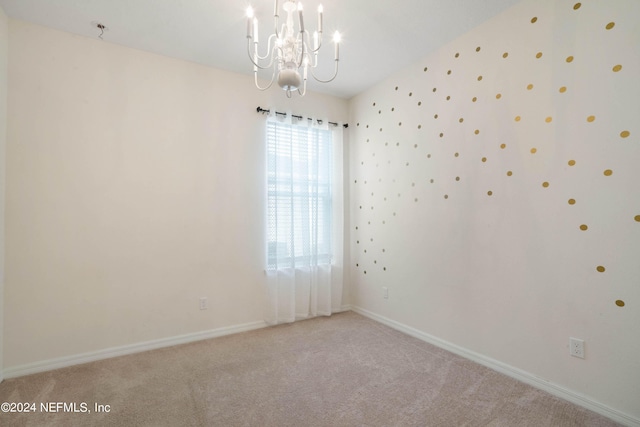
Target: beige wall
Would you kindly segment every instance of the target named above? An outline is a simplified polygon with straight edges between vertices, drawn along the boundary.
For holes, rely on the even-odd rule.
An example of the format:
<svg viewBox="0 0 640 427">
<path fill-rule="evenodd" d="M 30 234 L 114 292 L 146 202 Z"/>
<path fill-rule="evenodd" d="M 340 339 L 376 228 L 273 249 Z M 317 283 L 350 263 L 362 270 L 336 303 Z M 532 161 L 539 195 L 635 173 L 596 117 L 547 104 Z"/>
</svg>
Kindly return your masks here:
<svg viewBox="0 0 640 427">
<path fill-rule="evenodd" d="M 4 261 L 5 253 L 5 234 L 4 229 L 5 207 L 5 160 L 7 125 L 7 77 L 8 71 L 7 67 L 8 57 L 8 41 L 9 37 L 8 18 L 0 6 L 0 367 L 3 367 L 3 351 L 4 347 L 3 343 L 4 329 L 4 297 L 5 265 Z M 0 368 L 0 382 L 3 376 Z"/>
<path fill-rule="evenodd" d="M 7 149 L 7 268 L 5 298 L 5 369 L 94 351 L 263 320 L 263 118 L 255 112 L 257 105 L 338 121 L 347 121 L 347 101 L 309 93 L 304 99 L 287 100 L 281 90 L 257 91 L 250 76 L 234 74 L 12 20 L 10 24 L 9 89 L 9 127 Z M 209 310 L 198 310 L 198 297 L 209 297 Z"/>
<path fill-rule="evenodd" d="M 640 5 L 637 1 L 585 2 L 526 0 L 351 100 L 351 292 L 355 306 L 522 371 L 640 421 L 640 309 L 640 203 L 638 195 L 640 148 L 639 106 L 640 46 Z M 571 335 L 586 341 L 586 359 L 569 356 L 568 342 Z M 384 300 L 381 287 L 389 287 L 389 298 Z"/>
</svg>

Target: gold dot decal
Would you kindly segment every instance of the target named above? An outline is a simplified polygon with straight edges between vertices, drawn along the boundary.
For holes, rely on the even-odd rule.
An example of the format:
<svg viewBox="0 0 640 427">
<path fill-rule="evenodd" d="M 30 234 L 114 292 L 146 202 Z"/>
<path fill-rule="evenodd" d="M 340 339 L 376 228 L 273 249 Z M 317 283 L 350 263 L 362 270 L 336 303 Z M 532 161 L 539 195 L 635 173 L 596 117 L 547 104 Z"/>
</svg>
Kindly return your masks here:
<svg viewBox="0 0 640 427">
<path fill-rule="evenodd" d="M 488 161 L 487 160 L 487 158 L 486 157 L 482 157 L 481 161 L 484 162 Z"/>
<path fill-rule="evenodd" d="M 464 119 L 462 118 L 460 118 L 459 121 L 459 123 L 463 123 Z"/>
<path fill-rule="evenodd" d="M 461 180 L 460 179 L 460 177 L 458 176 L 454 179 L 457 181 Z"/>
<path fill-rule="evenodd" d="M 605 270 L 606 270 L 604 266 L 597 266 L 596 270 L 599 272 L 605 272 Z"/>
<path fill-rule="evenodd" d="M 516 116 L 514 120 L 517 122 L 518 122 L 522 119 L 521 118 L 520 116 Z"/>
<path fill-rule="evenodd" d="M 512 174 L 512 171 L 507 171 L 506 175 L 508 176 L 512 176 L 513 172 Z"/>
<path fill-rule="evenodd" d="M 488 196 L 491 196 L 493 193 L 490 189 L 487 193 Z"/>
<path fill-rule="evenodd" d="M 530 154 L 535 154 L 537 151 L 538 150 L 534 147 L 535 148 L 531 148 L 530 152 L 532 153 Z"/>
<path fill-rule="evenodd" d="M 459 53 L 457 53 L 453 56 L 456 58 L 460 57 L 459 56 Z"/>
<path fill-rule="evenodd" d="M 613 172 L 612 170 L 608 169 L 603 172 L 605 176 L 611 176 Z"/>
<path fill-rule="evenodd" d="M 538 22 L 537 21 L 538 18 L 537 17 L 533 17 L 531 20 L 531 24 L 532 23 Z"/>
<path fill-rule="evenodd" d="M 504 52 L 506 53 L 503 53 L 502 57 L 505 58 L 509 57 L 508 56 L 508 52 Z"/>
<path fill-rule="evenodd" d="M 472 102 L 476 102 L 477 101 L 477 97 L 473 97 L 472 100 Z"/>
<path fill-rule="evenodd" d="M 622 65 L 618 64 L 619 65 L 615 65 L 612 69 L 613 72 L 618 72 L 622 69 Z"/>
<path fill-rule="evenodd" d="M 615 304 L 619 307 L 623 307 L 625 306 L 625 302 L 622 300 L 616 300 Z"/>
<path fill-rule="evenodd" d="M 630 132 L 626 130 L 620 133 L 620 136 L 623 138 L 627 138 L 630 134 Z"/>
<path fill-rule="evenodd" d="M 483 77 L 481 76 L 483 75 L 479 75 L 477 79 L 479 81 L 481 81 Z"/>
<path fill-rule="evenodd" d="M 497 94 L 496 95 L 496 99 L 500 99 L 502 95 L 499 93 Z"/>
<path fill-rule="evenodd" d="M 478 135 L 480 131 L 477 129 L 474 131 L 474 134 Z"/>
<path fill-rule="evenodd" d="M 454 155 L 454 157 L 458 157 L 459 155 L 459 154 L 457 151 Z"/>
<path fill-rule="evenodd" d="M 592 115 L 587 117 L 587 122 L 593 122 L 595 120 L 595 116 Z"/>
<path fill-rule="evenodd" d="M 636 222 L 640 222 L 640 215 L 636 215 L 634 218 Z"/>
<path fill-rule="evenodd" d="M 444 199 L 448 199 L 448 195 L 445 194 L 444 197 Z"/>
<path fill-rule="evenodd" d="M 574 160 L 569 160 L 568 163 L 569 166 L 574 166 L 576 163 L 576 161 Z"/>
<path fill-rule="evenodd" d="M 578 10 L 581 6 L 581 3 L 577 2 L 579 3 L 576 3 L 573 7 L 574 10 Z"/>
<path fill-rule="evenodd" d="M 542 52 L 538 52 L 536 55 L 536 59 L 537 57 L 538 59 L 542 57 L 543 53 L 542 55 Z"/>
<path fill-rule="evenodd" d="M 527 90 L 532 90 L 533 88 L 533 84 L 529 84 L 528 86 L 527 84 Z"/>
<path fill-rule="evenodd" d="M 584 231 L 588 230 L 588 226 L 585 224 L 583 224 L 579 226 L 580 230 Z"/>
<path fill-rule="evenodd" d="M 544 188 L 548 188 L 549 186 L 549 182 L 543 182 L 542 185 Z"/>
<path fill-rule="evenodd" d="M 548 123 L 550 123 L 552 121 L 552 117 L 550 116 L 549 116 L 545 118 L 545 122 Z"/>
<path fill-rule="evenodd" d="M 476 49 L 476 52 L 478 52 L 482 49 L 481 48 L 479 45 Z"/>
<path fill-rule="evenodd" d="M 609 22 L 606 26 L 605 28 L 608 30 L 612 29 L 615 25 L 615 22 Z"/>
<path fill-rule="evenodd" d="M 505 145 L 504 143 L 500 145 L 501 150 L 502 149 L 505 149 L 506 147 L 506 143 Z"/>
<path fill-rule="evenodd" d="M 569 56 L 566 58 L 566 62 L 569 63 L 571 63 L 573 61 L 574 57 L 573 56 Z"/>
<path fill-rule="evenodd" d="M 451 74 L 451 70 L 448 70 L 447 73 L 447 75 L 450 75 Z"/>
<path fill-rule="evenodd" d="M 569 199 L 568 202 L 568 204 L 573 205 L 576 203 L 575 199 Z"/>
<path fill-rule="evenodd" d="M 559 88 L 559 92 L 561 93 L 565 93 L 567 89 L 565 86 L 563 86 Z"/>
</svg>

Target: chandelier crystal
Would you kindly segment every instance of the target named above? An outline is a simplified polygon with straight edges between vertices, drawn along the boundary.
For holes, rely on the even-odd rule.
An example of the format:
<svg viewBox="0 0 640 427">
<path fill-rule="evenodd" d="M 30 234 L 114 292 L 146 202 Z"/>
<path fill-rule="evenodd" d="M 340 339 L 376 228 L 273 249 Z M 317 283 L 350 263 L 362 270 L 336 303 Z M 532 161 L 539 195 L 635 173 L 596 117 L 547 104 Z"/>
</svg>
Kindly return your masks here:
<svg viewBox="0 0 640 427">
<path fill-rule="evenodd" d="M 253 65 L 255 85 L 259 90 L 268 90 L 277 78 L 278 85 L 286 91 L 287 97 L 291 97 L 292 92 L 297 91 L 302 97 L 306 92 L 306 83 L 309 72 L 316 81 L 326 83 L 333 81 L 338 72 L 340 34 L 336 31 L 333 38 L 335 49 L 334 59 L 335 69 L 333 76 L 327 80 L 322 80 L 315 76 L 314 71 L 318 64 L 318 53 L 322 46 L 323 26 L 323 5 L 318 6 L 317 28 L 312 37 L 305 29 L 302 4 L 293 0 L 286 0 L 282 6 L 287 15 L 285 23 L 279 28 L 278 0 L 274 0 L 274 33 L 269 36 L 267 43 L 267 53 L 263 56 L 259 55 L 259 46 L 258 21 L 251 6 L 247 10 L 247 48 L 249 57 Z M 258 70 L 273 69 L 270 83 L 266 87 L 261 87 L 258 82 Z M 298 27 L 296 30 L 294 21 L 297 21 Z M 297 20 L 293 18 L 297 11 Z"/>
</svg>

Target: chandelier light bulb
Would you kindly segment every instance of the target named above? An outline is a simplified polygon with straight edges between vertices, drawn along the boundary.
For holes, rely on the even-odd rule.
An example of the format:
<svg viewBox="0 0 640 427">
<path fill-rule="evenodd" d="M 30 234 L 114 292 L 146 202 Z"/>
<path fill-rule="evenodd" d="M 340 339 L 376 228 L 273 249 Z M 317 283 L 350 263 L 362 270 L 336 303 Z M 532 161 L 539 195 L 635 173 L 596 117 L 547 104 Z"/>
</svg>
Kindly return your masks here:
<svg viewBox="0 0 640 427">
<path fill-rule="evenodd" d="M 249 18 L 253 18 L 254 16 L 254 11 L 252 7 L 250 5 L 246 10 L 246 17 Z"/>
</svg>

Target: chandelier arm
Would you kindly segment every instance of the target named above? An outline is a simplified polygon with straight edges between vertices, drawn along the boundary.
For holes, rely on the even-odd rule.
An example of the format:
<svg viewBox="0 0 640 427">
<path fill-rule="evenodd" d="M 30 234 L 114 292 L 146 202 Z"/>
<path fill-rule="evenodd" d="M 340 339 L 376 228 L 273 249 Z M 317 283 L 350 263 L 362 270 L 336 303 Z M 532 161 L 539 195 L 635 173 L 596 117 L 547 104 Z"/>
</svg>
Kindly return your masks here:
<svg viewBox="0 0 640 427">
<path fill-rule="evenodd" d="M 258 83 L 257 70 L 254 70 L 254 81 L 256 86 L 259 90 L 264 91 L 270 88 L 272 85 L 275 79 L 276 72 L 274 66 L 274 71 L 273 69 L 271 80 L 269 84 L 265 87 L 260 87 Z"/>
<path fill-rule="evenodd" d="M 336 78 L 338 71 L 338 65 L 339 61 L 337 58 L 335 61 L 335 69 L 333 77 L 332 77 L 328 80 L 323 80 L 316 77 L 313 71 L 313 68 L 311 68 L 311 75 L 313 76 L 315 80 L 321 83 L 328 83 L 332 81 Z"/>
<path fill-rule="evenodd" d="M 275 52 L 275 48 L 271 53 L 271 59 L 268 65 L 263 66 L 259 64 L 260 60 L 260 59 L 265 59 L 269 56 L 268 55 L 262 58 L 258 57 L 258 61 L 255 60 L 253 54 L 252 56 L 251 47 L 251 41 L 250 39 L 248 40 L 247 51 L 250 60 L 254 66 L 260 69 L 264 69 L 271 68 L 273 65 L 273 59 L 274 57 L 273 52 Z"/>
<path fill-rule="evenodd" d="M 280 36 L 278 29 L 279 20 L 279 16 L 276 12 L 276 14 L 274 14 L 274 34 L 279 40 Z"/>
<path fill-rule="evenodd" d="M 248 39 L 247 48 L 247 53 L 250 60 L 254 66 L 260 69 L 265 69 L 269 67 L 264 67 L 258 64 L 254 59 L 254 55 L 251 51 L 251 47 L 252 43 L 251 39 Z"/>
<path fill-rule="evenodd" d="M 298 61 L 296 61 L 297 63 L 297 67 L 299 68 L 302 66 L 305 54 L 305 48 L 306 44 L 304 39 L 305 31 L 300 31 L 299 33 L 300 47 L 300 56 Z"/>
<path fill-rule="evenodd" d="M 276 36 L 275 34 L 271 34 L 268 39 L 267 50 L 266 54 L 264 56 L 260 56 L 258 52 L 257 57 L 258 61 L 264 60 L 265 59 L 269 57 L 272 53 L 272 47 L 271 45 L 273 40 Z M 268 67 L 272 66 L 271 65 L 271 64 L 267 66 Z"/>
<path fill-rule="evenodd" d="M 315 53 L 319 52 L 319 51 L 322 46 L 322 32 L 318 32 L 318 45 L 316 49 L 309 49 L 310 53 Z M 307 37 L 309 40 L 311 36 L 309 35 L 308 31 L 305 30 L 306 35 L 307 33 Z"/>
<path fill-rule="evenodd" d="M 306 83 L 307 79 L 304 79 L 303 88 L 303 90 L 297 89 L 298 93 L 300 96 L 304 96 L 306 93 Z"/>
</svg>

